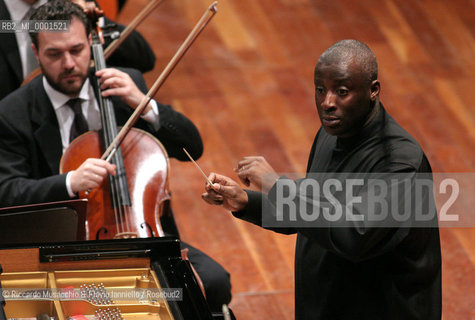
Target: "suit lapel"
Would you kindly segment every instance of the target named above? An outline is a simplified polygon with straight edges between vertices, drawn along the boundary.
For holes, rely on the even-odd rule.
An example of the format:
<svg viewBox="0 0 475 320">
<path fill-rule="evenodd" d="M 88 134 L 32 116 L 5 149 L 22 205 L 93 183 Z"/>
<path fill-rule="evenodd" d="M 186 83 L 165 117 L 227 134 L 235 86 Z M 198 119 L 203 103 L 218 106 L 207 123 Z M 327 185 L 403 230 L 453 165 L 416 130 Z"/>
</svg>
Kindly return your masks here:
<svg viewBox="0 0 475 320">
<path fill-rule="evenodd" d="M 60 160 L 62 155 L 62 144 L 59 126 L 55 111 L 44 89 L 42 82 L 42 75 L 33 80 L 33 91 L 35 94 L 32 110 L 32 120 L 35 125 L 34 137 L 41 149 L 44 157 L 53 173 L 58 173 Z"/>
<path fill-rule="evenodd" d="M 23 80 L 21 63 L 19 50 L 15 34 L 13 33 L 0 33 L 0 42 L 1 44 L 0 49 L 3 53 L 8 63 L 11 67 L 18 82 L 21 82 Z M 11 18 L 6 6 L 3 0 L 0 0 L 0 20 L 10 20 Z"/>
</svg>

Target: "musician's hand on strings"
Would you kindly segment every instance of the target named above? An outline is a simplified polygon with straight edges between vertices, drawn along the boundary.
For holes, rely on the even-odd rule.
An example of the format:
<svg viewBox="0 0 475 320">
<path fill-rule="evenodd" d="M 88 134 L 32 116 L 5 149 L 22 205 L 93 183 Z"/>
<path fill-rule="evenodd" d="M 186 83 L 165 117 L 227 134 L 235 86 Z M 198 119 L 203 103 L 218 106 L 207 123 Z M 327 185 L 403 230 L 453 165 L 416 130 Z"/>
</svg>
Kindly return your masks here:
<svg viewBox="0 0 475 320">
<path fill-rule="evenodd" d="M 104 160 L 93 158 L 89 158 L 81 164 L 79 168 L 71 172 L 70 180 L 71 190 L 75 193 L 84 191 L 95 188 L 102 184 L 104 180 L 107 176 L 107 174 L 116 175 L 116 165 L 111 164 Z"/>
<path fill-rule="evenodd" d="M 121 97 L 124 102 L 134 109 L 137 107 L 145 96 L 142 91 L 138 88 L 130 76 L 126 73 L 114 68 L 106 68 L 100 70 L 96 72 L 96 76 L 99 77 L 99 81 L 101 85 L 102 93 L 103 97 L 116 96 Z M 150 103 L 143 112 L 144 115 L 151 109 Z"/>
<path fill-rule="evenodd" d="M 240 160 L 236 168 L 234 169 L 242 183 L 248 187 L 252 185 L 261 191 L 267 193 L 272 187 L 276 181 L 279 177 L 279 176 L 266 160 L 261 156 L 247 156 Z"/>
<path fill-rule="evenodd" d="M 219 174 L 211 173 L 208 178 L 214 184 L 212 185 L 206 184 L 206 192 L 202 194 L 203 200 L 210 204 L 217 205 L 222 205 L 226 209 L 232 211 L 238 211 L 242 210 L 247 207 L 248 201 L 248 197 L 246 192 L 241 188 L 239 184 L 230 178 Z"/>
</svg>

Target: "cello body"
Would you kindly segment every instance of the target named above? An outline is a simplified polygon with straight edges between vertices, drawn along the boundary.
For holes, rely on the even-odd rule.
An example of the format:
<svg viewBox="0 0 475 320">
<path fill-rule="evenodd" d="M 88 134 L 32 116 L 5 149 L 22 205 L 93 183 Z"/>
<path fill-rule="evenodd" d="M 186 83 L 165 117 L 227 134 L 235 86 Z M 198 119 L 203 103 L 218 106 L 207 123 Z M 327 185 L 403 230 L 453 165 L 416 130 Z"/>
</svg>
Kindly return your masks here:
<svg viewBox="0 0 475 320">
<path fill-rule="evenodd" d="M 160 222 L 160 218 L 170 199 L 168 184 L 168 170 L 169 162 L 167 153 L 161 143 L 149 133 L 133 128 L 125 138 L 121 147 L 123 162 L 123 169 L 118 168 L 116 177 L 110 176 L 101 186 L 79 194 L 79 197 L 88 199 L 88 205 L 86 221 L 86 238 L 90 240 L 100 239 L 158 237 L 164 235 Z M 99 132 L 90 131 L 75 139 L 69 146 L 63 154 L 60 165 L 60 172 L 68 172 L 77 168 L 88 158 L 100 158 L 104 148 L 103 140 Z M 125 178 L 130 198 L 127 203 L 118 200 L 111 186 L 117 178 Z"/>
</svg>

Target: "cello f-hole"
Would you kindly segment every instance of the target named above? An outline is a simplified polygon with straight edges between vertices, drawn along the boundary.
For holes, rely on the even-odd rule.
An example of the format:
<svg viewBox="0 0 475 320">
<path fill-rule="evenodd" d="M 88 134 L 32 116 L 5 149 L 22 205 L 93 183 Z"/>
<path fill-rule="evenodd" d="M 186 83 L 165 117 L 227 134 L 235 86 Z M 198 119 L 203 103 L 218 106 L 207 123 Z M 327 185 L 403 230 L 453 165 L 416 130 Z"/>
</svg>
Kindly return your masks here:
<svg viewBox="0 0 475 320">
<path fill-rule="evenodd" d="M 104 235 L 108 233 L 108 232 L 107 228 L 103 227 L 102 227 L 98 229 L 96 233 L 96 240 L 99 240 L 100 239 L 100 235 L 102 231 Z"/>
<path fill-rule="evenodd" d="M 148 223 L 144 222 L 140 224 L 140 227 L 143 229 L 147 228 L 150 234 L 150 237 L 155 237 L 152 227 L 148 224 Z"/>
</svg>

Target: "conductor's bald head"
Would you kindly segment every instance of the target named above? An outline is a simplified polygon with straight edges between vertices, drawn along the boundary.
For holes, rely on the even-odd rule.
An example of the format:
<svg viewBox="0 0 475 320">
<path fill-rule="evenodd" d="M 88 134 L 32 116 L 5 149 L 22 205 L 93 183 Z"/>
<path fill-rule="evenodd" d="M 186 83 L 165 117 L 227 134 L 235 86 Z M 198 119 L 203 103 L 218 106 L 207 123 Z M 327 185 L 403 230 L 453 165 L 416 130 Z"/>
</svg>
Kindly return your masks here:
<svg viewBox="0 0 475 320">
<path fill-rule="evenodd" d="M 356 40 L 342 40 L 335 43 L 326 50 L 322 54 L 318 60 L 317 65 L 324 64 L 328 65 L 333 64 L 349 63 L 354 62 L 361 70 L 363 77 L 370 83 L 378 78 L 378 66 L 376 56 L 366 44 Z"/>
</svg>

